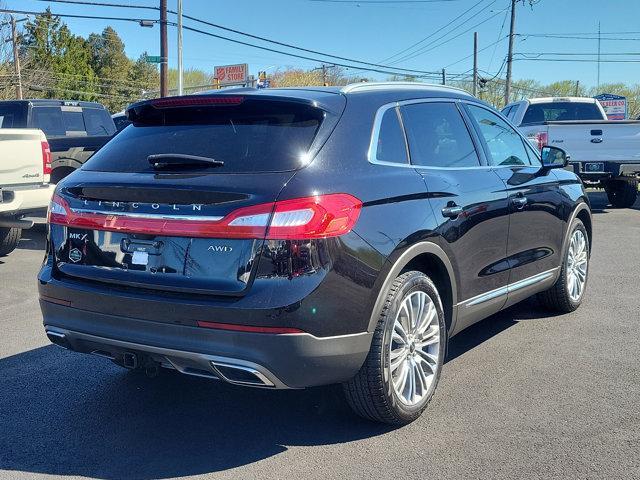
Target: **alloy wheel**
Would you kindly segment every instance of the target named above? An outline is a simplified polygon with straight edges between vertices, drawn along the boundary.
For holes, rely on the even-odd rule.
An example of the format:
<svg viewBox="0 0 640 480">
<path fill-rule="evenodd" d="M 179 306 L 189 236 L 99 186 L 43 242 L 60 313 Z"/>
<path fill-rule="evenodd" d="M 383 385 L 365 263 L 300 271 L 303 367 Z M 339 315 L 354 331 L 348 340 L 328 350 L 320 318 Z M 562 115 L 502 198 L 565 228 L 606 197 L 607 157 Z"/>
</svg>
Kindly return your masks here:
<svg viewBox="0 0 640 480">
<path fill-rule="evenodd" d="M 418 404 L 430 391 L 438 372 L 440 351 L 440 328 L 437 310 L 433 301 L 424 291 L 414 291 L 406 296 L 402 302 L 395 319 L 389 350 L 389 365 L 391 382 L 398 397 L 404 404 L 411 406 Z"/>
<path fill-rule="evenodd" d="M 586 239 L 584 233 L 578 229 L 572 235 L 569 248 L 567 260 L 567 291 L 572 301 L 577 302 L 581 297 L 583 293 L 587 278 L 588 264 L 588 256 Z"/>
</svg>

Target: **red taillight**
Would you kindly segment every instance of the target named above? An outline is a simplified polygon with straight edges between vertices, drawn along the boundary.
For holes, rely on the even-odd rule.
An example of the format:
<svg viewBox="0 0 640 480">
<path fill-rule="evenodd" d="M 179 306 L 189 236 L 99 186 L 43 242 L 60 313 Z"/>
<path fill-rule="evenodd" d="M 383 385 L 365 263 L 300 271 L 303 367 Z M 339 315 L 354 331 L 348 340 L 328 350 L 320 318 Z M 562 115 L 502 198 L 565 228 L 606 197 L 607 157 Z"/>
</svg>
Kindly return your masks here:
<svg viewBox="0 0 640 480">
<path fill-rule="evenodd" d="M 539 150 L 541 151 L 543 147 L 547 145 L 548 143 L 548 133 L 546 132 L 537 132 L 534 137 L 537 144 Z"/>
<path fill-rule="evenodd" d="M 164 108 L 208 106 L 228 106 L 239 105 L 244 101 L 244 97 L 240 96 L 212 96 L 200 96 L 178 97 L 161 98 L 150 101 L 150 105 L 160 109 Z"/>
<path fill-rule="evenodd" d="M 41 141 L 42 156 L 43 170 L 43 175 L 50 175 L 52 171 L 51 158 L 51 154 L 50 147 L 47 141 Z"/>
<path fill-rule="evenodd" d="M 70 217 L 69 207 L 66 201 L 60 197 L 56 194 L 54 194 L 49 206 L 48 213 L 48 222 L 51 223 L 64 225 L 68 225 L 68 221 Z"/>
<path fill-rule="evenodd" d="M 304 333 L 304 331 L 296 328 L 284 327 L 267 327 L 244 325 L 231 324 L 205 321 L 197 321 L 197 325 L 200 327 L 214 329 L 243 332 L 256 333 L 281 334 L 295 334 Z"/>
<path fill-rule="evenodd" d="M 159 235 L 214 238 L 283 239 L 308 239 L 334 237 L 348 233 L 354 227 L 363 204 L 356 198 L 347 194 L 328 194 L 263 204 L 237 209 L 219 220 L 205 217 L 171 218 L 150 215 L 144 216 L 121 213 L 97 213 L 71 209 L 63 199 L 56 195 L 52 200 L 49 217 L 51 223 L 80 228 Z"/>
</svg>

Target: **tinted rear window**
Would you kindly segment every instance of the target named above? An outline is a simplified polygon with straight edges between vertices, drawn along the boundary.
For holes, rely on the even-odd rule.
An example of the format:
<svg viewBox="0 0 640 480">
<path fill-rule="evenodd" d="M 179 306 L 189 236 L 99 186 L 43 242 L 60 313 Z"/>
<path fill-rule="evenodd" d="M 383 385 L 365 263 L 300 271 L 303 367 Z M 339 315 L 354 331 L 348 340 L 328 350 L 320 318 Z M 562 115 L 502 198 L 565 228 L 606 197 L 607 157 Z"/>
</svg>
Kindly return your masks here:
<svg viewBox="0 0 640 480">
<path fill-rule="evenodd" d="M 528 108 L 521 123 L 526 124 L 541 123 L 547 121 L 564 121 L 587 120 L 601 120 L 603 119 L 600 111 L 594 103 L 564 102 L 556 102 L 547 104 L 531 104 Z"/>
<path fill-rule="evenodd" d="M 32 122 L 35 128 L 39 128 L 44 132 L 46 136 L 65 136 L 66 132 L 63 119 L 61 107 L 47 106 L 45 107 L 33 107 L 32 112 Z"/>
<path fill-rule="evenodd" d="M 150 154 L 184 154 L 211 158 L 224 162 L 224 166 L 206 169 L 211 173 L 234 173 L 267 172 L 294 170 L 303 165 L 304 155 L 308 150 L 321 124 L 324 114 L 322 110 L 304 105 L 287 102 L 250 102 L 237 106 L 164 110 L 160 126 L 156 118 L 151 124 L 136 123 L 123 131 L 94 155 L 83 167 L 88 170 L 118 172 L 149 172 L 153 171 L 147 159 Z M 202 167 L 190 167 L 198 170 Z"/>
</svg>

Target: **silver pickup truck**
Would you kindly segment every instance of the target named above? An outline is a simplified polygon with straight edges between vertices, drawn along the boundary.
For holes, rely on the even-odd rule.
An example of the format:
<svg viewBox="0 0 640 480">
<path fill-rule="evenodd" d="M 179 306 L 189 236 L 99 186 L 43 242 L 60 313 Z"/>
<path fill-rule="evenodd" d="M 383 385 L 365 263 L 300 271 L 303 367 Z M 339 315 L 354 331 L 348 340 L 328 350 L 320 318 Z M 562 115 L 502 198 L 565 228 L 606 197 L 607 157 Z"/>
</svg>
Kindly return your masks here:
<svg viewBox="0 0 640 480">
<path fill-rule="evenodd" d="M 635 203 L 638 192 L 638 179 L 640 175 L 640 121 L 631 120 L 621 121 L 609 121 L 599 102 L 593 98 L 577 97 L 564 97 L 560 98 L 533 98 L 509 104 L 501 112 L 525 134 L 533 144 L 540 148 L 545 145 L 556 146 L 565 150 L 570 156 L 570 166 L 586 185 L 605 189 L 611 204 L 615 207 L 630 207 Z"/>
</svg>

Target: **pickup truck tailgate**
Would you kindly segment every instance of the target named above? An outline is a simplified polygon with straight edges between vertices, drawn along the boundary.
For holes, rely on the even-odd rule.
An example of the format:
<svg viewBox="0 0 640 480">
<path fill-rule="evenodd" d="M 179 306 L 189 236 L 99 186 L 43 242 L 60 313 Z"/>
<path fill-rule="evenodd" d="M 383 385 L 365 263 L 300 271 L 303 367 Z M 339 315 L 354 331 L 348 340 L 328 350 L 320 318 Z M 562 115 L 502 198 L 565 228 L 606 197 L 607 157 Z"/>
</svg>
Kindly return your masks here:
<svg viewBox="0 0 640 480">
<path fill-rule="evenodd" d="M 43 170 L 43 151 L 42 142 L 47 140 L 41 130 L 33 129 L 0 129 L 0 187 L 41 183 L 46 182 Z"/>
<path fill-rule="evenodd" d="M 581 121 L 577 122 L 547 122 L 548 128 L 548 145 L 564 148 L 571 157 L 571 162 L 594 161 L 625 162 L 640 162 L 640 121 L 620 121 L 598 122 Z"/>
</svg>

